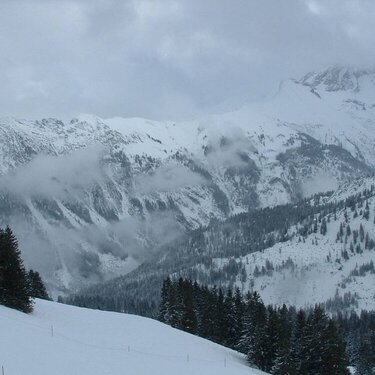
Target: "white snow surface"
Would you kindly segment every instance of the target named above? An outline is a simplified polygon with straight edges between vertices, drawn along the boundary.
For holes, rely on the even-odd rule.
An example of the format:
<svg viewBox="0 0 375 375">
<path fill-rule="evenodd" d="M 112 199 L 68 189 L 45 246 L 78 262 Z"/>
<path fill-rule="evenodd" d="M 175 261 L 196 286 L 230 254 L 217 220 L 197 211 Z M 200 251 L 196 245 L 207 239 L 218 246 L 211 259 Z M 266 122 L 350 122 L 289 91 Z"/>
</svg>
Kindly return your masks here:
<svg viewBox="0 0 375 375">
<path fill-rule="evenodd" d="M 351 234 L 348 238 L 348 243 L 337 241 L 337 235 L 341 222 L 346 233 L 346 226 L 350 225 L 351 231 L 358 230 L 361 224 L 371 240 L 375 238 L 375 196 L 367 199 L 370 214 L 368 221 L 359 214 L 356 218 L 350 209 L 338 211 L 336 221 L 332 213 L 327 224 L 327 234 L 323 235 L 318 232 L 310 234 L 304 242 L 298 235 L 285 242 L 277 243 L 272 247 L 237 258 L 216 258 L 213 263 L 214 270 L 219 271 L 230 262 L 235 262 L 243 266 L 246 272 L 246 280 L 241 280 L 238 276 L 234 284 L 244 292 L 251 290 L 258 292 L 266 304 L 280 305 L 284 304 L 291 305 L 301 308 L 307 308 L 319 303 L 324 303 L 336 296 L 343 298 L 347 292 L 355 295 L 356 303 L 349 308 L 358 312 L 362 310 L 375 310 L 375 273 L 370 271 L 360 276 L 353 275 L 353 271 L 371 262 L 375 263 L 375 250 L 364 249 L 364 242 L 358 241 L 363 252 L 359 253 L 350 251 Z M 370 189 L 375 183 L 374 177 L 356 180 L 339 189 L 328 199 L 334 201 L 343 200 L 366 189 Z M 253 276 L 256 267 L 261 271 L 262 267 L 266 267 L 266 262 L 271 262 L 274 270 L 268 274 Z M 342 255 L 343 250 L 348 252 L 348 259 L 344 259 Z M 291 227 L 290 234 L 296 233 L 297 227 Z M 348 216 L 348 223 L 345 225 L 345 211 Z M 205 270 L 204 265 L 199 265 L 198 269 Z"/>
<path fill-rule="evenodd" d="M 265 373 L 248 367 L 243 355 L 203 339 L 172 328 L 154 320 L 132 315 L 91 310 L 36 299 L 35 311 L 29 315 L 5 307 L 0 305 L 0 366 L 3 366 L 5 375 L 122 375 L 126 374 L 139 375 L 173 375 L 203 374 L 260 375 Z"/>
</svg>

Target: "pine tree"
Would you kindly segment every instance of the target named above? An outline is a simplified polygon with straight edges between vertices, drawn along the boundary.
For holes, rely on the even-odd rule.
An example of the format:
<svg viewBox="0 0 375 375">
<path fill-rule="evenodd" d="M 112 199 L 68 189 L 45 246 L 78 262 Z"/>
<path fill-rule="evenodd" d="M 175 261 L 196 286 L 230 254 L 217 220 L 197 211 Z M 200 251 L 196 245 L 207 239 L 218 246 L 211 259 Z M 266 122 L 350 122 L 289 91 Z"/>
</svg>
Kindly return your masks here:
<svg viewBox="0 0 375 375">
<path fill-rule="evenodd" d="M 276 311 L 273 307 L 269 306 L 267 313 L 267 320 L 265 328 L 264 333 L 260 339 L 259 337 L 262 354 L 261 362 L 259 367 L 266 372 L 270 372 L 275 363 L 277 353 L 279 346 L 279 341 L 280 323 L 278 315 Z"/>
<path fill-rule="evenodd" d="M 300 375 L 323 375 L 327 374 L 338 375 L 349 375 L 347 367 L 348 363 L 346 358 L 345 347 L 338 334 L 336 326 L 328 317 L 320 307 L 317 305 L 308 320 L 304 332 L 303 345 L 301 355 L 302 363 L 300 371 Z"/>
<path fill-rule="evenodd" d="M 198 325 L 197 330 L 199 336 L 214 340 L 215 332 L 216 312 L 215 308 L 216 298 L 216 288 L 210 291 L 207 287 L 203 287 L 200 291 L 197 303 L 198 304 L 197 319 L 198 320 L 197 325 Z"/>
<path fill-rule="evenodd" d="M 272 369 L 272 373 L 277 374 L 291 374 L 293 369 L 293 365 L 291 353 L 291 346 L 292 324 L 290 313 L 287 308 L 285 304 L 278 311 L 278 316 L 279 320 L 278 329 L 278 337 L 277 348 L 273 365 Z"/>
<path fill-rule="evenodd" d="M 163 283 L 161 291 L 161 299 L 159 311 L 158 320 L 165 323 L 170 324 L 170 303 L 171 293 L 172 283 L 170 278 L 169 277 L 163 281 Z"/>
<path fill-rule="evenodd" d="M 233 293 L 231 288 L 229 288 L 226 295 L 224 303 L 226 322 L 225 326 L 226 330 L 224 334 L 225 336 L 224 342 L 226 346 L 231 347 L 229 348 L 234 348 L 236 344 L 237 326 L 234 301 Z"/>
<path fill-rule="evenodd" d="M 168 316 L 169 322 L 169 323 L 172 327 L 180 329 L 181 328 L 182 306 L 182 297 L 180 291 L 179 285 L 175 282 L 171 285 L 169 296 Z"/>
<path fill-rule="evenodd" d="M 375 354 L 372 349 L 371 351 L 371 346 L 367 338 L 361 343 L 360 344 L 358 349 L 358 353 L 356 361 L 356 374 L 359 375 L 373 375 L 375 372 Z"/>
<path fill-rule="evenodd" d="M 295 371 L 290 351 L 285 349 L 278 349 L 271 373 L 277 375 L 296 375 L 299 373 L 295 372 Z"/>
<path fill-rule="evenodd" d="M 226 315 L 224 301 L 224 296 L 223 292 L 221 288 L 219 288 L 218 293 L 216 300 L 215 313 L 216 320 L 215 323 L 215 337 L 214 341 L 218 342 L 219 343 L 224 343 L 226 336 L 228 322 L 226 318 Z"/>
<path fill-rule="evenodd" d="M 327 223 L 325 218 L 323 218 L 322 221 L 321 225 L 320 232 L 322 235 L 326 235 L 327 231 Z"/>
<path fill-rule="evenodd" d="M 363 242 L 365 237 L 364 229 L 361 223 L 360 225 L 359 232 L 360 242 Z"/>
<path fill-rule="evenodd" d="M 250 292 L 248 292 L 245 298 L 246 300 L 243 308 L 243 312 L 242 329 L 240 338 L 235 348 L 242 353 L 247 354 L 249 350 L 252 340 L 252 334 L 254 329 L 253 318 L 253 312 L 251 308 L 251 304 L 252 296 Z"/>
<path fill-rule="evenodd" d="M 368 202 L 366 202 L 366 206 L 363 214 L 363 218 L 367 220 L 369 220 L 369 216 L 370 212 L 369 211 L 369 207 Z"/>
<path fill-rule="evenodd" d="M 247 294 L 247 300 L 246 313 L 247 317 L 244 325 L 243 334 L 241 338 L 240 345 L 244 349 L 246 350 L 247 358 L 249 363 L 263 369 L 265 365 L 264 350 L 264 340 L 267 318 L 266 309 L 258 293 L 254 292 L 253 294 Z"/>
<path fill-rule="evenodd" d="M 193 286 L 190 280 L 184 280 L 180 285 L 179 283 L 180 288 L 180 292 L 182 296 L 182 303 L 181 324 L 181 328 L 186 331 L 193 334 L 197 332 L 197 320 L 195 312 L 194 299 Z"/>
<path fill-rule="evenodd" d="M 0 303 L 6 306 L 28 313 L 32 311 L 33 302 L 30 293 L 30 287 L 26 272 L 23 263 L 17 241 L 11 229 L 8 227 L 4 230 L 0 230 Z"/>
<path fill-rule="evenodd" d="M 290 355 L 291 363 L 291 374 L 302 374 L 302 364 L 304 360 L 303 357 L 304 337 L 305 333 L 306 321 L 306 316 L 304 311 L 300 310 L 297 314 L 294 325 L 291 340 L 291 351 Z"/>
<path fill-rule="evenodd" d="M 239 288 L 236 288 L 234 300 L 234 338 L 235 336 L 234 342 L 235 344 L 233 348 L 235 347 L 240 340 L 243 328 L 244 305 L 241 292 Z"/>
<path fill-rule="evenodd" d="M 339 375 L 349 375 L 350 373 L 347 367 L 349 363 L 345 351 L 345 345 L 339 334 L 335 323 L 330 319 L 327 326 L 324 330 L 321 335 L 321 339 L 324 345 L 322 359 L 322 374 Z"/>
<path fill-rule="evenodd" d="M 37 271 L 30 270 L 28 273 L 28 278 L 30 286 L 30 293 L 32 297 L 41 299 L 50 300 L 50 298 L 44 284 L 40 275 Z"/>
<path fill-rule="evenodd" d="M 322 372 L 322 360 L 324 347 L 321 339 L 321 335 L 328 323 L 328 318 L 320 307 L 316 306 L 313 312 L 309 317 L 304 330 L 304 334 L 301 355 L 302 362 L 300 372 L 304 375 L 316 374 L 317 375 L 324 375 Z"/>
<path fill-rule="evenodd" d="M 316 233 L 317 233 L 318 229 L 318 224 L 316 219 L 314 219 L 313 232 Z"/>
<path fill-rule="evenodd" d="M 342 238 L 344 233 L 342 222 L 341 224 L 340 222 L 339 233 L 340 238 Z"/>
</svg>

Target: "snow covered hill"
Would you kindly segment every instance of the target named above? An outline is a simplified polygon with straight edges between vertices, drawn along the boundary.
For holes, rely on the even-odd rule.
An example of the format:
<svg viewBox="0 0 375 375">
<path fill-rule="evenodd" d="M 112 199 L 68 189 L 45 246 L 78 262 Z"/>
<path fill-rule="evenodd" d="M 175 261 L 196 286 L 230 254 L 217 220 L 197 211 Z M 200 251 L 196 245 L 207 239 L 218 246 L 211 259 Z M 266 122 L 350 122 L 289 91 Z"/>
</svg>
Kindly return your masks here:
<svg viewBox="0 0 375 375">
<path fill-rule="evenodd" d="M 265 373 L 248 367 L 243 355 L 208 341 L 172 328 L 156 321 L 138 316 L 104 312 L 73 307 L 37 299 L 34 313 L 28 315 L 0 306 L 0 366 L 3 366 L 5 375 L 35 374 L 42 375 L 64 375 L 68 374 L 87 375 L 116 375 L 129 374 L 146 375 L 177 374 L 181 375 L 194 374 L 231 374 L 235 375 L 246 374 L 260 375 Z"/>
<path fill-rule="evenodd" d="M 157 255 L 129 274 L 82 290 L 69 299 L 69 303 L 118 311 L 132 311 L 149 316 L 156 313 L 162 281 L 169 275 L 173 278 L 186 277 L 206 285 L 226 287 L 239 287 L 242 292 L 257 291 L 266 304 L 291 305 L 304 308 L 319 303 L 325 305 L 326 311 L 333 312 L 348 310 L 375 310 L 375 286 L 375 177 L 354 180 L 332 193 L 323 194 L 292 204 L 278 206 L 236 215 L 223 222 L 215 222 L 191 233 L 181 240 L 170 243 L 165 250 L 163 258 Z"/>
<path fill-rule="evenodd" d="M 201 264 L 195 267 L 201 272 L 225 274 L 227 268 L 238 269 L 236 276 L 227 278 L 231 285 L 237 285 L 243 290 L 257 290 L 266 304 L 291 305 L 304 308 L 319 303 L 325 304 L 327 310 L 333 312 L 348 310 L 375 310 L 375 190 L 375 178 L 369 178 L 355 181 L 342 187 L 331 196 L 327 203 L 332 203 L 349 198 L 348 206 L 323 215 L 315 215 L 307 236 L 300 236 L 299 231 L 305 223 L 301 222 L 289 229 L 290 240 L 283 242 L 279 242 L 264 250 L 251 253 L 240 257 L 216 258 L 208 268 Z M 370 192 L 368 197 L 360 200 L 366 190 Z"/>
<path fill-rule="evenodd" d="M 232 215 L 251 209 L 296 201 L 317 192 L 333 190 L 352 178 L 372 174 L 375 166 L 375 76 L 373 72 L 348 68 L 332 67 L 296 80 L 288 80 L 281 84 L 277 93 L 266 100 L 232 111 L 187 122 L 155 121 L 140 119 L 103 119 L 88 114 L 66 123 L 52 118 L 36 121 L 7 118 L 0 120 L 0 225 L 11 225 L 19 239 L 26 266 L 40 270 L 53 294 L 63 294 L 84 285 L 103 281 L 134 270 L 159 248 L 185 231 L 207 225 L 214 219 L 224 220 Z"/>
</svg>

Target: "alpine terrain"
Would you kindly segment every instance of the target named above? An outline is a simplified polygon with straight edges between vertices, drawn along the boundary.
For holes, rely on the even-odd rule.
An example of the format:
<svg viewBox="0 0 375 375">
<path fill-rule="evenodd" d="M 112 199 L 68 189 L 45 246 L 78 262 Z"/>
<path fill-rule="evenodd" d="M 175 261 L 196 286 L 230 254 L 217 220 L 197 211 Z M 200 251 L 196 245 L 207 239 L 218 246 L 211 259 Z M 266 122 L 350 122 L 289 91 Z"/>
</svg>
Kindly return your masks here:
<svg viewBox="0 0 375 375">
<path fill-rule="evenodd" d="M 281 244 L 277 236 L 259 251 L 259 245 L 241 248 L 236 245 L 239 238 L 231 239 L 234 250 L 218 251 L 227 245 L 227 241 L 209 248 L 210 262 L 202 265 L 200 257 L 191 256 L 188 264 L 201 274 L 219 272 L 228 265 L 240 265 L 243 288 L 261 289 L 267 302 L 275 303 L 284 301 L 301 305 L 336 297 L 338 284 L 363 262 L 372 261 L 366 251 L 356 253 L 347 260 L 340 255 L 346 248 L 336 236 L 346 208 L 342 205 L 336 208 L 336 220 L 331 220 L 334 207 L 324 208 L 330 202 L 341 202 L 344 198 L 340 189 L 344 184 L 359 188 L 373 172 L 375 165 L 375 71 L 334 66 L 326 69 L 282 82 L 275 94 L 260 102 L 250 104 L 228 113 L 222 113 L 188 122 L 160 122 L 142 119 L 103 119 L 90 115 L 83 115 L 66 123 L 57 119 L 27 120 L 6 117 L 0 120 L 0 226 L 11 225 L 19 239 L 26 266 L 39 270 L 53 296 L 62 295 L 133 271 L 137 275 L 139 265 L 166 261 L 171 253 L 179 254 L 199 231 L 206 232 L 262 211 L 256 210 L 296 203 L 315 194 L 339 189 L 335 195 L 322 195 L 319 207 L 311 203 L 311 209 L 285 223 L 288 239 Z M 328 222 L 326 236 L 320 233 L 306 234 L 303 242 L 297 234 L 302 220 L 319 220 L 319 229 L 323 218 Z M 290 284 L 296 288 L 289 273 L 305 273 L 307 286 L 301 285 L 287 297 L 283 291 Z M 324 280 L 319 274 L 336 274 L 333 286 L 317 293 Z M 370 198 L 358 200 L 356 212 L 369 204 L 370 220 L 374 210 Z M 262 267 L 266 261 L 272 262 L 274 276 L 262 273 Z M 362 222 L 363 214 L 351 219 L 354 231 Z M 356 247 L 357 243 L 345 238 L 344 245 Z M 252 279 L 256 266 L 262 275 Z M 270 233 L 280 229 L 281 223 L 270 229 Z M 371 228 L 363 224 L 363 229 L 371 235 Z M 229 278 L 220 282 L 240 282 Z M 373 306 L 373 301 L 366 299 L 366 305 Z M 167 273 L 180 271 L 171 267 Z M 298 269 L 291 271 L 292 262 Z"/>
</svg>

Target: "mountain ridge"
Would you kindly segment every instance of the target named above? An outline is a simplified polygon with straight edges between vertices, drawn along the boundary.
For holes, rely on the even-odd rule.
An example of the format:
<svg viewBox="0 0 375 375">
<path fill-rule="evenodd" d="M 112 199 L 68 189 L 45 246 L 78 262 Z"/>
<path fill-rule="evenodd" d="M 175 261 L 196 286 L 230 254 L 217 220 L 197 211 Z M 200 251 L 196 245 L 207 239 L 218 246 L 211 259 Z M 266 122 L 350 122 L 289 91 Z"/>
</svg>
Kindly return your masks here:
<svg viewBox="0 0 375 375">
<path fill-rule="evenodd" d="M 314 93 L 303 83 L 290 80 L 285 82 L 277 95 L 261 103 L 252 103 L 238 110 L 192 121 L 180 122 L 137 119 L 104 119 L 91 115 L 82 115 L 68 122 L 52 119 L 33 121 L 0 118 L 0 225 L 14 225 L 28 266 L 40 269 L 50 288 L 60 293 L 131 271 L 146 259 L 164 243 L 168 232 L 177 235 L 248 210 L 292 202 L 321 191 L 333 190 L 350 179 L 372 174 L 375 166 L 375 112 L 368 92 L 374 85 L 371 73 L 359 76 L 364 83 L 358 92 L 351 90 L 328 91 L 316 86 Z"/>
</svg>

